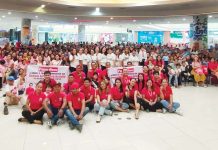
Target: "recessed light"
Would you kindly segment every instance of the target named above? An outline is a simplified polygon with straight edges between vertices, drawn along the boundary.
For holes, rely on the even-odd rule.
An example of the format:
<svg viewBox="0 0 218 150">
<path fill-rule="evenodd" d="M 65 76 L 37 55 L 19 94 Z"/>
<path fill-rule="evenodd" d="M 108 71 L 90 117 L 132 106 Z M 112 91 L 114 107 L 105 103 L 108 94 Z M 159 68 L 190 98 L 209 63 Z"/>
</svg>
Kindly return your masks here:
<svg viewBox="0 0 218 150">
<path fill-rule="evenodd" d="M 150 21 L 149 24 L 152 24 Z"/>
<path fill-rule="evenodd" d="M 100 12 L 100 8 L 97 7 L 96 10 L 96 12 Z"/>
<path fill-rule="evenodd" d="M 8 11 L 8 15 L 11 15 L 13 13 L 9 12 Z"/>
<path fill-rule="evenodd" d="M 133 22 L 136 22 L 136 20 L 133 20 Z"/>
<path fill-rule="evenodd" d="M 112 17 L 109 19 L 113 20 L 115 18 Z"/>
<path fill-rule="evenodd" d="M 45 5 L 41 5 L 41 8 L 45 8 Z"/>
<path fill-rule="evenodd" d="M 38 16 L 35 16 L 35 18 L 38 18 Z"/>
<path fill-rule="evenodd" d="M 79 18 L 76 17 L 73 19 L 77 20 Z"/>
<path fill-rule="evenodd" d="M 209 14 L 209 18 L 212 18 L 214 16 L 210 15 Z"/>
<path fill-rule="evenodd" d="M 186 21 L 186 18 L 183 18 L 183 21 Z"/>
<path fill-rule="evenodd" d="M 5 16 L 2 16 L 2 18 L 5 18 Z"/>
<path fill-rule="evenodd" d="M 170 24 L 169 20 L 167 23 Z"/>
</svg>

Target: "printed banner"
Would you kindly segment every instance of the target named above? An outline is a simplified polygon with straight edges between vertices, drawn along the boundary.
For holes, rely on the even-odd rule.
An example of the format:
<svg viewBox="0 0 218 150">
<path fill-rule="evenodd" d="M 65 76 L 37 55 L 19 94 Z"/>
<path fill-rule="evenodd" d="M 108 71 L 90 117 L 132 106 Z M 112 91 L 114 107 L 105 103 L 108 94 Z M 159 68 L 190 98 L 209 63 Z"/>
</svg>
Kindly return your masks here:
<svg viewBox="0 0 218 150">
<path fill-rule="evenodd" d="M 143 73 L 143 69 L 142 66 L 134 66 L 130 67 L 120 67 L 109 68 L 108 71 L 108 75 L 110 79 L 112 85 L 113 84 L 115 83 L 115 79 L 118 78 L 120 78 L 122 76 L 123 70 L 125 68 L 129 69 L 128 70 L 128 73 L 129 77 L 136 78 L 138 78 L 138 74 L 141 73 Z"/>
<path fill-rule="evenodd" d="M 31 82 L 34 85 L 38 82 L 44 78 L 44 72 L 46 71 L 50 71 L 51 73 L 51 78 L 53 78 L 56 82 L 60 82 L 62 84 L 66 83 L 68 80 L 69 71 L 69 67 L 67 66 L 43 66 L 33 65 L 29 65 L 27 68 L 26 82 L 26 86 L 28 86 Z"/>
</svg>

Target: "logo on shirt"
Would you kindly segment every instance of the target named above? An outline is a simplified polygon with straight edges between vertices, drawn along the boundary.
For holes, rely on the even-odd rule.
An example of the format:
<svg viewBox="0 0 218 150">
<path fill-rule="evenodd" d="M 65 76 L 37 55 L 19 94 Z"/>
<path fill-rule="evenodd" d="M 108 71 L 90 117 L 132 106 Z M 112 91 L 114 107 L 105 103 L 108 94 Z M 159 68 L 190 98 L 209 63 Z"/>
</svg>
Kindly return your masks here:
<svg viewBox="0 0 218 150">
<path fill-rule="evenodd" d="M 39 98 L 40 103 L 42 100 L 42 98 Z"/>
<path fill-rule="evenodd" d="M 59 101 L 62 101 L 62 98 L 60 96 Z"/>
</svg>

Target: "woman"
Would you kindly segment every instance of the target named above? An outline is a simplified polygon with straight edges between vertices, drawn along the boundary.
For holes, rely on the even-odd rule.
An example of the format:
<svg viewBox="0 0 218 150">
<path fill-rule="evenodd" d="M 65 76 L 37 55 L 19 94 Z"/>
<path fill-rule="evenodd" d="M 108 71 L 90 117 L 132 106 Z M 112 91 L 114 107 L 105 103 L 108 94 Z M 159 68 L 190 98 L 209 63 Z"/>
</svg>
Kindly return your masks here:
<svg viewBox="0 0 218 150">
<path fill-rule="evenodd" d="M 209 61 L 208 67 L 211 72 L 212 75 L 216 76 L 217 80 L 218 78 L 218 64 L 212 56 L 210 63 Z"/>
<path fill-rule="evenodd" d="M 106 68 L 107 56 L 107 52 L 106 47 L 103 47 L 101 50 L 101 59 L 99 61 L 99 65 L 101 66 L 101 70 L 107 69 Z"/>
<path fill-rule="evenodd" d="M 91 59 L 89 52 L 88 54 L 88 49 L 86 48 L 84 49 L 83 60 L 83 70 L 87 77 L 88 69 L 89 67 L 90 69 Z"/>
<path fill-rule="evenodd" d="M 123 103 L 124 94 L 124 90 L 122 84 L 121 79 L 117 78 L 116 80 L 115 78 L 115 84 L 113 88 L 112 86 L 111 93 L 111 100 L 112 98 L 110 105 L 113 109 L 118 111 L 125 112 L 129 112 L 129 105 L 127 103 Z"/>
<path fill-rule="evenodd" d="M 59 55 L 57 54 L 56 53 L 55 58 L 56 59 L 52 60 L 51 65 L 56 66 L 60 66 L 62 62 L 62 60 L 61 60 Z"/>
<path fill-rule="evenodd" d="M 128 48 L 125 48 L 123 55 L 122 53 L 123 61 L 123 66 L 127 66 L 128 60 L 129 62 L 130 53 Z"/>
<path fill-rule="evenodd" d="M 114 68 L 115 62 L 116 57 L 111 48 L 109 49 L 108 49 L 107 53 L 108 51 L 107 58 L 107 62 L 110 62 L 112 68 L 113 66 Z"/>
<path fill-rule="evenodd" d="M 96 121 L 98 123 L 100 122 L 102 117 L 104 114 L 112 116 L 112 111 L 108 109 L 110 109 L 109 103 L 110 105 L 111 95 L 110 90 L 108 88 L 105 82 L 103 80 L 100 84 L 99 90 L 96 93 L 96 102 L 94 106 L 94 111 L 98 111 L 98 115 Z"/>
<path fill-rule="evenodd" d="M 138 88 L 139 93 L 141 93 L 143 89 L 145 86 L 144 74 L 143 73 L 139 73 L 138 76 L 137 86 Z"/>
<path fill-rule="evenodd" d="M 136 81 L 133 77 L 131 80 L 130 78 L 130 82 L 128 86 L 126 86 L 125 91 L 125 98 L 124 102 L 126 102 L 130 107 L 131 108 L 135 109 L 136 108 L 135 103 L 136 105 L 136 97 L 138 93 L 138 89 L 136 85 Z"/>
<path fill-rule="evenodd" d="M 70 72 L 72 72 L 76 71 L 76 66 L 79 65 L 79 59 L 77 55 L 77 50 L 75 49 L 73 49 L 72 52 L 69 57 L 70 65 Z"/>
<path fill-rule="evenodd" d="M 162 86 L 160 88 L 160 93 L 161 101 L 160 101 L 162 104 L 164 108 L 165 108 L 164 111 L 165 113 L 165 109 L 169 112 L 172 113 L 176 113 L 180 115 L 183 115 L 177 110 L 180 106 L 181 105 L 177 102 L 174 102 L 173 99 L 173 93 L 171 88 L 168 84 L 168 81 L 165 79 L 163 79 L 162 82 Z"/>
<path fill-rule="evenodd" d="M 158 55 L 156 60 L 155 65 L 159 67 L 160 69 L 160 71 L 162 71 L 164 67 L 164 62 L 161 57 L 162 56 Z"/>
<path fill-rule="evenodd" d="M 145 110 L 149 112 L 149 111 L 154 112 L 162 112 L 162 107 L 163 107 L 161 103 L 157 101 L 158 98 L 151 79 L 148 79 L 146 83 L 146 87 L 143 89 L 142 94 L 142 98 L 140 98 L 139 97 L 138 102 L 144 109 Z"/>
<path fill-rule="evenodd" d="M 203 83 L 201 84 L 206 87 L 204 84 L 204 83 L 206 79 L 206 77 L 203 71 L 202 66 L 199 60 L 198 61 L 198 57 L 199 56 L 195 55 L 194 60 L 192 63 L 192 69 L 193 67 L 191 74 L 194 75 L 195 83 L 196 81 L 196 85 L 198 88 L 199 83 Z"/>
<path fill-rule="evenodd" d="M 115 52 L 115 57 L 116 55 L 115 60 L 115 67 L 122 67 L 123 65 L 123 58 L 121 54 L 120 56 L 120 52 L 118 48 Z"/>
<path fill-rule="evenodd" d="M 43 105 L 42 104 L 46 97 L 42 91 L 42 83 L 40 82 L 39 81 L 36 85 L 35 91 L 28 96 L 26 103 L 26 110 L 25 108 L 22 112 L 22 116 L 25 118 L 19 118 L 18 121 L 21 122 L 28 122 L 32 124 L 32 123 L 37 124 L 43 124 L 42 120 L 44 113 Z"/>
</svg>

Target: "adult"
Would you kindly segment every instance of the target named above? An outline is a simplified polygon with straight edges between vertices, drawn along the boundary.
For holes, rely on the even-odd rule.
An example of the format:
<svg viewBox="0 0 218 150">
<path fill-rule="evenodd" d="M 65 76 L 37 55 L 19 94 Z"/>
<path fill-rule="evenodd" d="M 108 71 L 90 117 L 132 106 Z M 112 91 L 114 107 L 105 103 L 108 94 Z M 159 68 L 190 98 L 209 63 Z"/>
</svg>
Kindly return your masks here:
<svg viewBox="0 0 218 150">
<path fill-rule="evenodd" d="M 56 81 L 55 80 L 51 78 L 51 72 L 49 71 L 45 71 L 44 74 L 44 79 L 42 81 L 43 86 L 42 91 L 45 92 L 47 87 L 48 86 L 50 86 L 53 90 L 53 88 L 56 83 Z"/>
</svg>

